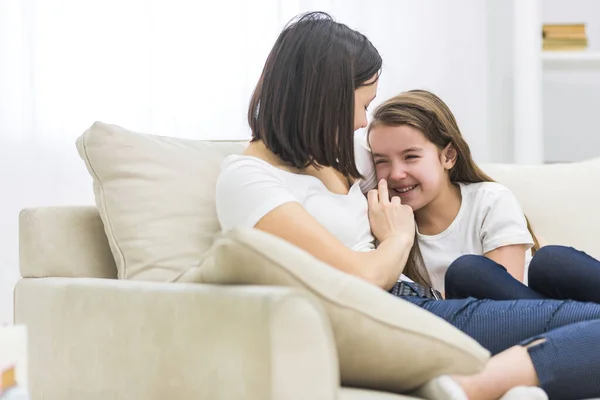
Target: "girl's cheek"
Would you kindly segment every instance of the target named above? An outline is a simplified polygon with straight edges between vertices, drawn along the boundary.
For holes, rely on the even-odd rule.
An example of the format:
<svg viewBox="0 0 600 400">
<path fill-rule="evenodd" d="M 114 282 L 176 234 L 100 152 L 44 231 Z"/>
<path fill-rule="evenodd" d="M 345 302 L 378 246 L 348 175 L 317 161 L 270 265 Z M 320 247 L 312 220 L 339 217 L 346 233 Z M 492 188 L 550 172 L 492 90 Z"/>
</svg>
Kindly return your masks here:
<svg viewBox="0 0 600 400">
<path fill-rule="evenodd" d="M 380 164 L 377 164 L 375 170 L 376 170 L 376 174 L 378 179 L 383 179 L 388 177 L 387 168 Z"/>
</svg>

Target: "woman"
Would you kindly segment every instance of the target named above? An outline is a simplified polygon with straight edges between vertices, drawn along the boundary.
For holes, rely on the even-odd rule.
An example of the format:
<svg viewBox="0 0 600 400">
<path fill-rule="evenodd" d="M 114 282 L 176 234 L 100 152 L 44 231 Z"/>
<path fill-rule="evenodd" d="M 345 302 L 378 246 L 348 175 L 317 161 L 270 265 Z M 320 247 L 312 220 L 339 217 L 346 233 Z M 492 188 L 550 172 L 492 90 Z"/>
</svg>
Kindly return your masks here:
<svg viewBox="0 0 600 400">
<path fill-rule="evenodd" d="M 367 38 L 321 13 L 311 13 L 303 16 L 283 30 L 270 53 L 250 103 L 248 118 L 253 138 L 243 155 L 227 157 L 217 183 L 216 201 L 218 217 L 224 232 L 236 227 L 253 227 L 283 238 L 332 266 L 387 290 L 393 287 L 401 275 L 414 241 L 415 227 L 412 209 L 395 196 L 390 200 L 385 180 L 380 181 L 377 189 L 369 192 L 367 202 L 360 190 L 370 184 L 362 179 L 360 165 L 371 160 L 354 160 L 353 131 L 367 125 L 366 110 L 376 94 L 382 59 Z M 469 309 L 485 304 L 486 312 L 471 316 L 445 312 L 450 308 L 466 303 L 462 300 L 439 301 L 407 296 L 415 303 L 443 318 L 472 336 L 495 354 L 481 373 L 475 375 L 444 377 L 431 382 L 421 389 L 420 396 L 434 399 L 437 385 L 447 383 L 454 388 L 453 399 L 498 399 L 517 386 L 541 386 L 554 399 L 584 398 L 600 394 L 600 358 L 594 355 L 600 330 L 600 305 L 549 303 L 561 305 L 565 312 L 551 320 L 556 329 L 547 333 L 548 322 L 540 315 L 528 326 L 516 325 L 515 320 L 526 310 L 544 311 L 537 301 L 514 302 L 513 310 L 498 317 L 496 310 L 505 310 L 505 303 L 473 300 Z M 504 335 L 488 335 L 488 331 L 512 333 Z M 375 250 L 371 231 L 380 244 Z M 449 306 L 428 307 L 429 302 Z"/>
<path fill-rule="evenodd" d="M 386 101 L 375 110 L 368 132 L 368 142 L 373 154 L 377 178 L 387 180 L 392 194 L 400 197 L 402 203 L 412 207 L 417 225 L 417 241 L 422 259 L 410 259 L 409 265 L 425 266 L 428 271 L 417 275 L 417 279 L 427 275 L 432 279 L 420 281 L 445 292 L 447 298 L 464 298 L 471 297 L 497 300 L 540 299 L 548 298 L 567 299 L 600 303 L 600 261 L 572 248 L 561 246 L 546 246 L 540 249 L 535 236 L 514 194 L 507 188 L 495 182 L 480 169 L 473 160 L 469 146 L 461 133 L 453 114 L 447 105 L 433 93 L 422 90 L 413 90 L 398 95 Z"/>
</svg>

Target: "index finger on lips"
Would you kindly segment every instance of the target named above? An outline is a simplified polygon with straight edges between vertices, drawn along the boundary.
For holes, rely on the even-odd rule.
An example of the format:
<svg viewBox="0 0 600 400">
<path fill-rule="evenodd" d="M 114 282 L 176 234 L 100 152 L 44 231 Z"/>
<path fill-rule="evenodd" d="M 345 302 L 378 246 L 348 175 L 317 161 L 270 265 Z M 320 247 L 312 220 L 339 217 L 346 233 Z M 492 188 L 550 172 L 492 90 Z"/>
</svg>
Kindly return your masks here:
<svg viewBox="0 0 600 400">
<path fill-rule="evenodd" d="M 380 202 L 385 204 L 389 203 L 389 195 L 387 182 L 385 179 L 381 179 L 378 184 L 379 200 Z"/>
</svg>

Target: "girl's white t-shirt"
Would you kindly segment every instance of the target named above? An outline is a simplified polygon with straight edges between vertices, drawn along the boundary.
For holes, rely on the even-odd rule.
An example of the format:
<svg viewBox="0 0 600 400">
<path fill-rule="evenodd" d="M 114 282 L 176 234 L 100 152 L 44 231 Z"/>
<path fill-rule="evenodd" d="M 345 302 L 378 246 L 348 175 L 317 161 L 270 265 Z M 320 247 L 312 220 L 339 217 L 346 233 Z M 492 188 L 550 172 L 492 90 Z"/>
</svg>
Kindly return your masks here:
<svg viewBox="0 0 600 400">
<path fill-rule="evenodd" d="M 524 244 L 528 246 L 525 262 L 525 278 L 531 257 L 530 249 L 533 245 L 533 239 L 527 228 L 526 220 L 521 207 L 515 196 L 509 189 L 498 183 L 491 182 L 460 184 L 462 199 L 459 211 L 455 219 L 447 229 L 436 235 L 423 235 L 417 231 L 417 238 L 423 258 L 424 263 L 430 275 L 434 289 L 444 291 L 444 276 L 450 264 L 460 256 L 468 254 L 482 255 L 503 246 L 519 244 Z"/>
</svg>

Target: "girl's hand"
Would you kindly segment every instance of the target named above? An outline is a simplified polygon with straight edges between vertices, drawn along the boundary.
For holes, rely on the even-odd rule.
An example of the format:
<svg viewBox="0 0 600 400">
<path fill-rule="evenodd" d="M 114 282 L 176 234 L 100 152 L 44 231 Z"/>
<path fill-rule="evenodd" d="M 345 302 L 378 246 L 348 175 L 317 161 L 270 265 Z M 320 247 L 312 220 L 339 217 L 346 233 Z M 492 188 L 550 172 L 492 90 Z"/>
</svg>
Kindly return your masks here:
<svg viewBox="0 0 600 400">
<path fill-rule="evenodd" d="M 381 242 L 393 236 L 399 236 L 407 238 L 414 242 L 415 230 L 415 223 L 413 211 L 410 206 L 401 204 L 400 197 L 394 196 L 390 201 L 388 190 L 387 181 L 383 179 L 378 182 L 378 188 L 368 191 L 369 218 L 371 229 L 375 237 Z"/>
</svg>

